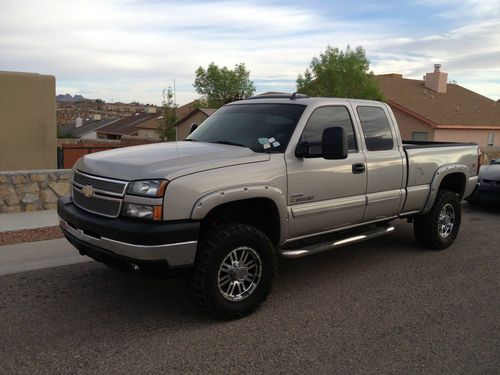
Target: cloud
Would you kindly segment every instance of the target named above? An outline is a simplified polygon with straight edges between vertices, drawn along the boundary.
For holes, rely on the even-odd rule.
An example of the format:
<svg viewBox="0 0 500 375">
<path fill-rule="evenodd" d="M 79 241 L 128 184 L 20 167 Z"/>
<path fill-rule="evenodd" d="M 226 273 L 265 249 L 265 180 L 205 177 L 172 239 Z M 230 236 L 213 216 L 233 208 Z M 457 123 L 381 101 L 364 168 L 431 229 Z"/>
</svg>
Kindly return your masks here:
<svg viewBox="0 0 500 375">
<path fill-rule="evenodd" d="M 245 2 L 223 1 L 199 2 L 118 1 L 94 2 L 75 0 L 70 2 L 43 0 L 26 5 L 19 1 L 3 0 L 0 16 L 0 69 L 37 72 L 56 75 L 58 92 L 83 93 L 88 96 L 125 101 L 137 100 L 153 103 L 160 103 L 162 89 L 176 81 L 178 102 L 182 103 L 197 97 L 192 85 L 196 68 L 213 62 L 230 67 L 239 62 L 246 62 L 259 91 L 293 91 L 298 73 L 303 72 L 312 58 L 329 44 L 340 47 L 363 44 L 372 60 L 372 68 L 376 73 L 399 72 L 417 78 L 431 69 L 434 62 L 441 62 L 452 80 L 474 82 L 478 91 L 487 95 L 500 95 L 499 86 L 484 76 L 486 70 L 493 77 L 499 73 L 495 64 L 500 46 L 498 7 L 495 2 L 485 0 L 485 4 L 469 0 L 451 6 L 449 1 L 419 2 L 418 6 L 440 18 L 442 22 L 426 21 L 426 30 L 414 31 L 420 23 L 402 8 L 371 17 L 344 14 L 340 16 L 336 9 L 349 9 L 348 3 L 336 2 L 315 3 L 310 5 L 279 2 Z M 466 16 L 450 19 L 453 9 L 470 10 Z"/>
</svg>

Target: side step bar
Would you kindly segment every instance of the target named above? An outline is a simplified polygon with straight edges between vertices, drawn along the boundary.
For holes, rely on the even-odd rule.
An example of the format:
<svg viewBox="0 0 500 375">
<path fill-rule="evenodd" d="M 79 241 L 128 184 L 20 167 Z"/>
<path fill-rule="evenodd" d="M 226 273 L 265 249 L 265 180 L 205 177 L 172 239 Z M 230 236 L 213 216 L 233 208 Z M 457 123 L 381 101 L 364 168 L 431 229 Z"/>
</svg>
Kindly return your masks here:
<svg viewBox="0 0 500 375">
<path fill-rule="evenodd" d="M 300 249 L 296 249 L 288 250 L 281 249 L 280 252 L 281 255 L 286 258 L 298 258 L 318 253 L 336 248 L 345 245 L 355 243 L 389 234 L 395 230 L 394 226 L 388 226 L 369 231 L 350 237 L 333 241 L 324 242 L 312 245 L 306 246 Z"/>
</svg>

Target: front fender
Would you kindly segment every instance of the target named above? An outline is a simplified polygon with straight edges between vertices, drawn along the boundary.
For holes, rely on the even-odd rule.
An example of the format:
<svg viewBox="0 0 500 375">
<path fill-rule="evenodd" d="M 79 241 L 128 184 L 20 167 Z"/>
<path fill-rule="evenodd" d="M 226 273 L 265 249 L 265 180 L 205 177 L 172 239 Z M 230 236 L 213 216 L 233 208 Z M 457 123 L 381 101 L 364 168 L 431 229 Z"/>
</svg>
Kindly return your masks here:
<svg viewBox="0 0 500 375">
<path fill-rule="evenodd" d="M 278 209 L 280 220 L 280 242 L 286 238 L 287 225 L 288 221 L 288 213 L 286 205 L 286 201 L 284 193 L 278 188 L 270 185 L 246 185 L 244 186 L 234 187 L 209 193 L 197 200 L 193 207 L 191 215 L 191 220 L 202 220 L 213 209 L 221 205 L 226 203 L 250 199 L 257 198 L 266 198 L 272 200 Z M 263 215 L 267 214 L 263 212 Z"/>
</svg>

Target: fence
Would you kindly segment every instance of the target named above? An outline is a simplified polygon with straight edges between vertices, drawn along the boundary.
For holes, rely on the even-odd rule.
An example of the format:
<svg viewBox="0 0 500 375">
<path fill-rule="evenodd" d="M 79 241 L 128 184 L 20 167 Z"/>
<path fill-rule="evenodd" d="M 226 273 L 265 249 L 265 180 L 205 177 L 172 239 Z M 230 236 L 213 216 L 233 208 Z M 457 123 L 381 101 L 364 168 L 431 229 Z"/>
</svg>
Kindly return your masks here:
<svg viewBox="0 0 500 375">
<path fill-rule="evenodd" d="M 115 140 L 98 140 L 92 141 L 86 140 L 58 139 L 57 156 L 57 165 L 59 169 L 71 169 L 77 160 L 81 157 L 85 155 L 97 152 L 130 146 L 153 143 L 156 141 L 149 139 L 137 139 Z"/>
</svg>

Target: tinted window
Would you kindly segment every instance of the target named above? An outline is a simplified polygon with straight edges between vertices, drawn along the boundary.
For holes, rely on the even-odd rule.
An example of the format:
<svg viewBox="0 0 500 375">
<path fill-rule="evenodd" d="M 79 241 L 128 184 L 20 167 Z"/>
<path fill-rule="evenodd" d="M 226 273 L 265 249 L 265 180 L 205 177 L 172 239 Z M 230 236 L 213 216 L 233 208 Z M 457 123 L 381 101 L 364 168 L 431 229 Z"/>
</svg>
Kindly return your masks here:
<svg viewBox="0 0 500 375">
<path fill-rule="evenodd" d="M 393 137 L 387 117 L 383 109 L 379 107 L 358 107 L 357 110 L 361 123 L 364 134 L 366 146 L 368 151 L 374 151 L 391 150 L 393 147 Z"/>
<path fill-rule="evenodd" d="M 329 107 L 322 107 L 315 110 L 309 119 L 301 137 L 301 141 L 316 142 L 321 142 L 322 134 L 324 129 L 329 127 L 340 126 L 344 128 L 347 136 L 348 144 L 348 151 L 357 151 L 356 140 L 354 135 L 354 131 L 350 115 L 346 107 L 340 106 L 331 106 Z"/>
<path fill-rule="evenodd" d="M 295 104 L 236 104 L 224 106 L 202 123 L 193 133 L 189 135 L 188 139 L 201 142 L 224 143 L 238 144 L 251 149 L 256 152 L 283 152 L 306 106 Z"/>
</svg>

